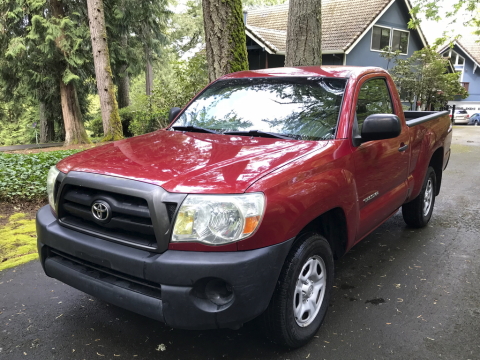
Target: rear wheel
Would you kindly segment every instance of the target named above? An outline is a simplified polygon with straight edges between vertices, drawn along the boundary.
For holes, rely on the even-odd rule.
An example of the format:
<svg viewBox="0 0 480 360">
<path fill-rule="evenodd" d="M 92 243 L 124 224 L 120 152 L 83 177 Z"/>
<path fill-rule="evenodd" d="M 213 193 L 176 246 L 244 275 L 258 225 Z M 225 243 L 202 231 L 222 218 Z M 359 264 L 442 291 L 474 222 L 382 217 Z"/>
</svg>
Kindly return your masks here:
<svg viewBox="0 0 480 360">
<path fill-rule="evenodd" d="M 405 222 L 410 226 L 416 228 L 426 227 L 431 217 L 433 210 L 435 201 L 436 181 L 436 176 L 433 168 L 429 166 L 420 194 L 412 201 L 402 206 L 402 214 Z"/>
<path fill-rule="evenodd" d="M 333 255 L 327 240 L 318 234 L 311 233 L 300 235 L 297 241 L 288 256 L 282 270 L 269 306 L 261 318 L 262 324 L 267 337 L 278 344 L 293 348 L 300 347 L 312 339 L 320 327 L 327 311 L 333 283 Z"/>
</svg>

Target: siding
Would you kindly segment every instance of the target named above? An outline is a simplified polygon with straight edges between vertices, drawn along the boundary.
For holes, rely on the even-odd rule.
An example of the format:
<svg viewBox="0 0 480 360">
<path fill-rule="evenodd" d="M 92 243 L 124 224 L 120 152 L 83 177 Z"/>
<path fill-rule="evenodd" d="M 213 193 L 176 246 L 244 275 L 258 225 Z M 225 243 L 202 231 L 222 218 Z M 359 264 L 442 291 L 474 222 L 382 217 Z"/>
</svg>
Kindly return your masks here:
<svg viewBox="0 0 480 360">
<path fill-rule="evenodd" d="M 408 30 L 410 33 L 408 49 L 408 55 L 400 55 L 399 58 L 404 59 L 412 55 L 414 51 L 422 49 L 423 45 L 420 36 L 416 30 L 409 30 L 407 25 L 410 17 L 406 6 L 403 0 L 397 0 L 382 16 L 375 25 L 379 25 L 404 30 Z M 361 66 L 376 66 L 381 67 L 387 70 L 393 66 L 392 62 L 388 63 L 388 60 L 381 57 L 381 52 L 370 50 L 371 46 L 372 29 L 370 29 L 364 37 L 359 41 L 355 47 L 347 56 L 346 65 Z"/>
<path fill-rule="evenodd" d="M 265 58 L 268 54 L 268 68 L 283 67 L 285 62 L 285 55 L 273 55 L 268 53 L 262 49 L 254 49 L 252 50 L 248 50 L 249 69 L 252 70 L 264 69 L 266 63 Z M 322 65 L 343 65 L 343 58 L 344 54 L 322 54 Z"/>
</svg>

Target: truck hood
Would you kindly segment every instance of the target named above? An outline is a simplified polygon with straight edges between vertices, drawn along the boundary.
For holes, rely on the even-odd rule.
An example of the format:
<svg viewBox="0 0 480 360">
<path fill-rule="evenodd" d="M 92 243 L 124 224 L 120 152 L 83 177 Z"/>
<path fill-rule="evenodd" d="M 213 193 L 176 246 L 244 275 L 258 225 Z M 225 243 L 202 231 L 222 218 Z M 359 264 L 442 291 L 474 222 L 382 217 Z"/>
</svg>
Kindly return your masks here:
<svg viewBox="0 0 480 360">
<path fill-rule="evenodd" d="M 255 181 L 273 170 L 286 164 L 311 151 L 319 149 L 326 145 L 327 141 L 301 141 L 254 137 L 159 130 L 149 134 L 119 141 L 82 152 L 66 158 L 56 165 L 61 172 L 78 171 L 121 177 L 158 185 L 170 192 L 193 193 L 242 193 Z"/>
</svg>

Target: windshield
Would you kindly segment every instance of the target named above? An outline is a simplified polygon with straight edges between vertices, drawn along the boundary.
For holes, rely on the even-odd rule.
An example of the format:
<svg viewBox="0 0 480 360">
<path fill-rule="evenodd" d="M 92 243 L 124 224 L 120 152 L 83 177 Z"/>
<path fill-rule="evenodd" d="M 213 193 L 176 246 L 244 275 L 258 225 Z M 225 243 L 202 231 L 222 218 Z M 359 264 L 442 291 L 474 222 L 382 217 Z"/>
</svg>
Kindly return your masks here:
<svg viewBox="0 0 480 360">
<path fill-rule="evenodd" d="M 194 127 L 211 130 L 221 133 L 237 133 L 241 135 L 261 136 L 266 133 L 283 135 L 288 138 L 303 140 L 325 140 L 334 138 L 341 104 L 347 79 L 314 77 L 316 78 L 251 78 L 224 80 L 215 83 L 208 88 L 193 102 L 186 109 L 172 127 Z"/>
</svg>

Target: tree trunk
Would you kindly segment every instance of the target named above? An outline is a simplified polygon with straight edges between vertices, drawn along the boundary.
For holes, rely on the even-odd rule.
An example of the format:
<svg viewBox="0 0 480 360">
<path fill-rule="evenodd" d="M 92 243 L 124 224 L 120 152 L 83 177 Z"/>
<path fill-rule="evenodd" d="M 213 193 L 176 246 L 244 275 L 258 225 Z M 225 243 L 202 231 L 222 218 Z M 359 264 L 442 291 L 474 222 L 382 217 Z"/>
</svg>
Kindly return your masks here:
<svg viewBox="0 0 480 360">
<path fill-rule="evenodd" d="M 153 85 L 153 68 L 151 60 L 151 52 L 148 46 L 145 46 L 146 67 L 146 93 L 147 97 L 152 95 Z"/>
<path fill-rule="evenodd" d="M 76 89 L 73 83 L 66 84 L 62 81 L 60 81 L 60 90 L 62 111 L 65 127 L 65 146 L 73 144 L 89 143 L 89 140 L 83 125 L 82 118 L 78 101 Z"/>
<path fill-rule="evenodd" d="M 128 63 L 124 63 L 126 64 L 121 65 L 119 70 L 117 88 L 118 86 L 118 105 L 119 109 L 127 107 L 130 105 L 129 92 L 130 91 L 129 84 L 129 76 L 127 71 L 128 67 Z M 122 35 L 121 42 L 122 47 L 126 48 L 128 45 L 127 35 Z"/>
<path fill-rule="evenodd" d="M 248 60 L 246 46 L 245 26 L 243 22 L 242 4 L 240 0 L 202 0 L 203 9 L 207 60 L 208 68 L 209 80 L 213 81 L 226 74 L 237 71 L 248 70 Z"/>
<path fill-rule="evenodd" d="M 102 141 L 108 141 L 123 139 L 123 132 L 118 110 L 118 106 L 115 95 L 110 64 L 109 54 L 106 31 L 103 0 L 87 0 L 88 12 L 94 62 L 98 93 L 100 98 L 100 102 L 104 134 Z"/>
<path fill-rule="evenodd" d="M 117 87 L 118 85 L 118 108 L 121 109 L 129 106 L 130 104 L 129 93 L 130 90 L 129 85 L 129 77 L 127 73 L 126 74 L 127 65 L 122 65 L 120 68 L 120 74 L 118 80 Z M 124 75 L 121 74 L 123 73 Z"/>
<path fill-rule="evenodd" d="M 40 143 L 44 143 L 51 142 L 54 140 L 54 121 L 50 119 L 47 118 L 46 113 L 46 104 L 42 101 L 40 101 L 39 108 L 40 135 Z"/>
<path fill-rule="evenodd" d="M 86 143 L 90 143 L 90 141 L 83 125 L 81 112 L 77 97 L 75 85 L 71 82 L 66 84 L 60 79 L 60 92 L 65 133 L 65 145 Z M 53 16 L 58 19 L 64 18 L 65 12 L 61 3 L 57 0 L 50 0 Z M 60 51 L 64 52 L 62 45 L 62 38 L 65 36 L 62 32 L 55 42 Z M 52 132 L 53 130 L 53 123 L 52 125 Z"/>
<path fill-rule="evenodd" d="M 322 64 L 321 51 L 321 0 L 290 0 L 289 5 L 286 50 L 285 66 L 318 66 Z"/>
</svg>

